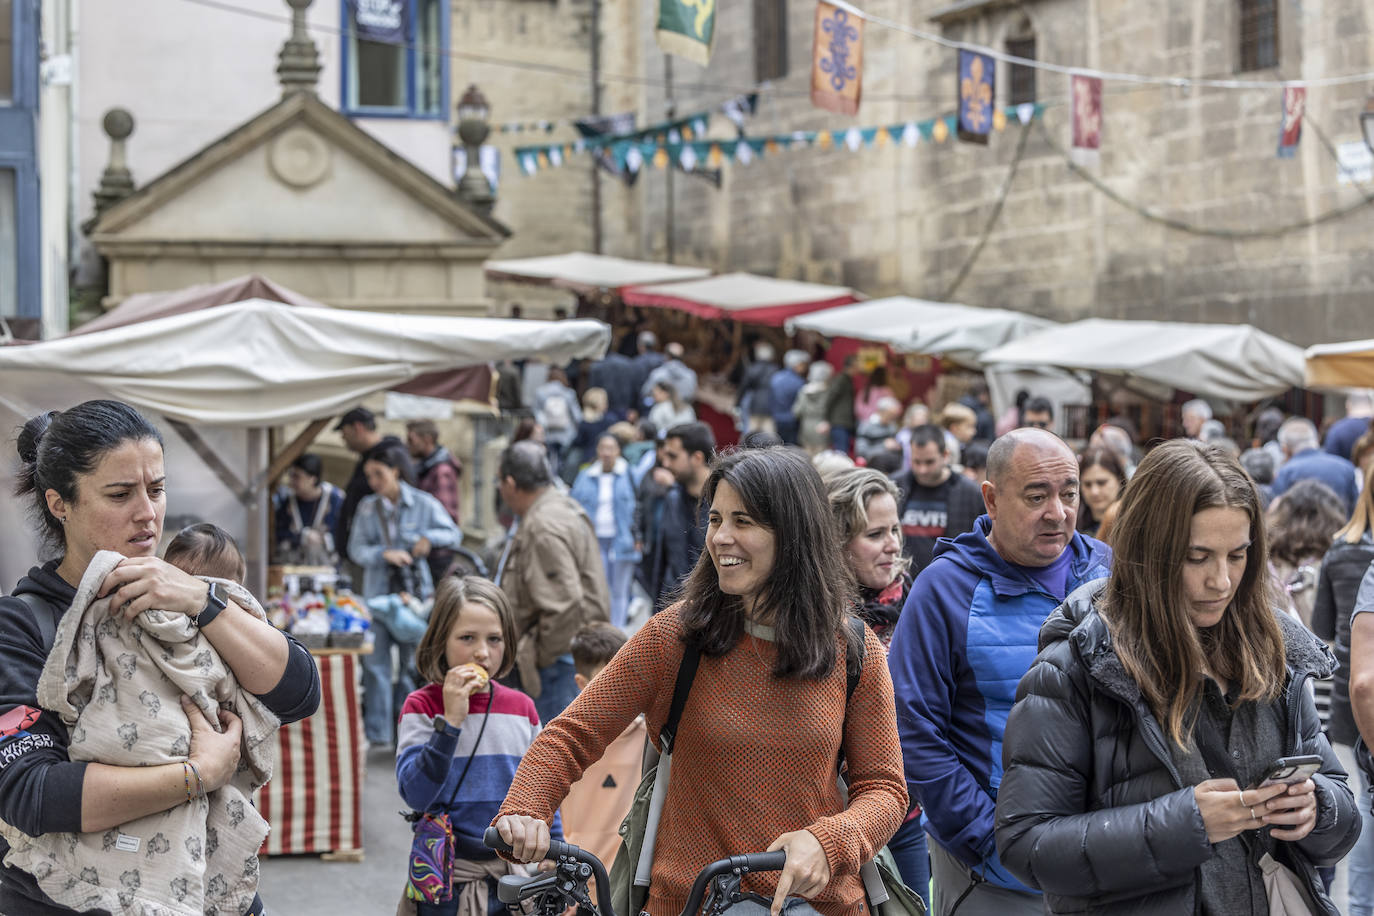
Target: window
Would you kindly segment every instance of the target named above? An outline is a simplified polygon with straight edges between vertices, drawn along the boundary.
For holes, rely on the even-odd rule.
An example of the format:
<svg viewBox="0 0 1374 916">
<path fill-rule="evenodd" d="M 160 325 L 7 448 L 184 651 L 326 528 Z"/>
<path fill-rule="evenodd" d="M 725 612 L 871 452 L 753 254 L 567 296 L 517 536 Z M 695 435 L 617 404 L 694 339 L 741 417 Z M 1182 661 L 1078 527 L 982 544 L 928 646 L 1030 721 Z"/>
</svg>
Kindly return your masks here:
<svg viewBox="0 0 1374 916">
<path fill-rule="evenodd" d="M 1239 0 L 1239 61 L 1238 72 L 1242 72 L 1274 68 L 1278 66 L 1278 13 L 1276 0 Z"/>
<path fill-rule="evenodd" d="M 753 14 L 755 65 L 755 81 L 759 83 L 784 77 L 788 71 L 787 48 L 787 0 L 753 0 Z"/>
<path fill-rule="evenodd" d="M 0 317 L 11 317 L 18 314 L 18 275 L 17 188 L 16 172 L 11 169 L 0 169 Z"/>
<path fill-rule="evenodd" d="M 1009 67 L 1009 89 L 1008 102 L 1012 105 L 1036 102 L 1036 71 L 1033 67 L 1012 63 Z M 1033 34 L 1027 37 L 1009 39 L 1006 43 L 1006 50 L 1009 55 L 1032 60 L 1036 59 L 1036 39 Z"/>
<path fill-rule="evenodd" d="M 447 4 L 441 0 L 342 0 L 345 29 L 343 40 L 343 109 L 349 114 L 419 118 L 448 119 L 448 39 Z"/>
<path fill-rule="evenodd" d="M 14 81 L 13 0 L 0 0 L 0 104 L 12 101 L 14 93 Z"/>
</svg>

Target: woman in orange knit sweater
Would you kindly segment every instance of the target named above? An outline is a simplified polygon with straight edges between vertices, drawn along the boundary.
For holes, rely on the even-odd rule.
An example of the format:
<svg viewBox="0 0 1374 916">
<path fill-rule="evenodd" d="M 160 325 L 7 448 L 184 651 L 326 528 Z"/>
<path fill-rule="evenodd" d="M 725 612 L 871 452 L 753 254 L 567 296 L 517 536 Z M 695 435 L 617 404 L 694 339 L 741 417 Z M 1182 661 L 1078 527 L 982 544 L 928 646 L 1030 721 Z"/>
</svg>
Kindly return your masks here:
<svg viewBox="0 0 1374 916">
<path fill-rule="evenodd" d="M 901 823 L 908 807 L 891 683 L 881 642 L 866 629 L 861 676 L 846 709 L 846 656 L 859 657 L 858 645 L 847 651 L 853 576 L 842 559 L 822 480 L 805 458 L 784 447 L 730 453 L 718 458 L 702 496 L 710 506 L 705 547 L 676 604 L 652 617 L 568 708 L 545 728 L 525 755 L 494 824 L 521 862 L 542 860 L 549 843 L 549 823 L 570 786 L 639 713 L 645 713 L 650 737 L 656 744 L 667 715 L 685 643 L 696 645 L 702 655 L 674 744 L 672 774 L 659 830 L 646 911 L 652 916 L 679 916 L 697 872 L 710 861 L 747 852 L 787 850 L 784 871 L 746 876 L 745 889 L 772 899 L 775 916 L 789 896 L 803 898 L 824 916 L 862 916 L 868 912 L 858 868 L 883 846 Z M 847 762 L 850 785 L 847 807 L 836 784 L 841 750 Z M 788 901 L 788 916 L 811 909 L 804 903 Z"/>
</svg>

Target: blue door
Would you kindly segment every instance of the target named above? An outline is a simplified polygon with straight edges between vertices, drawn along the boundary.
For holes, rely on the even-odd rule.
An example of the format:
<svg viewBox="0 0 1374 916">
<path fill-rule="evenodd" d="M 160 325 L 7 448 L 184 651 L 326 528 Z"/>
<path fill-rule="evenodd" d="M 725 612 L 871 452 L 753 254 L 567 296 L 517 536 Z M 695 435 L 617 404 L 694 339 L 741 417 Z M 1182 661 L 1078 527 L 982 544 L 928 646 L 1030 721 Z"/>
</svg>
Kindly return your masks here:
<svg viewBox="0 0 1374 916">
<path fill-rule="evenodd" d="M 37 165 L 38 53 L 40 39 L 37 0 L 0 0 L 0 317 L 41 318 L 39 197 Z"/>
</svg>

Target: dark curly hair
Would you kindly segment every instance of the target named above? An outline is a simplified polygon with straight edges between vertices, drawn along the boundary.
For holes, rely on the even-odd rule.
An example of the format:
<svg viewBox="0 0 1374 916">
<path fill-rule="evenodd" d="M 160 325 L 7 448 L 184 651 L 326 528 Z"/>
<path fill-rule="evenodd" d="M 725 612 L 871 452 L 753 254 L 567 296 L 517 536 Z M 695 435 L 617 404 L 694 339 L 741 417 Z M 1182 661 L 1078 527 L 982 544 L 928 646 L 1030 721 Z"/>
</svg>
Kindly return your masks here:
<svg viewBox="0 0 1374 916">
<path fill-rule="evenodd" d="M 1323 555 L 1331 546 L 1337 531 L 1347 523 L 1348 515 L 1344 502 L 1328 485 L 1310 478 L 1300 480 L 1282 494 L 1269 509 L 1266 519 L 1271 554 L 1274 558 L 1295 566 L 1308 558 Z"/>
</svg>

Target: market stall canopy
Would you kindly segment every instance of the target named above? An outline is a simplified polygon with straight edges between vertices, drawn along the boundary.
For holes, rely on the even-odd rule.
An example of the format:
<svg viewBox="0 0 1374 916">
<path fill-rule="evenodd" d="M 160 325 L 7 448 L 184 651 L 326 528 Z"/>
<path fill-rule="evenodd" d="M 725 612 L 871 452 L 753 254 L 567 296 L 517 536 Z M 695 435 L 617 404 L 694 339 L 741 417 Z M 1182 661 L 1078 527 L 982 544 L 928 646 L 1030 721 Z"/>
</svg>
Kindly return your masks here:
<svg viewBox="0 0 1374 916">
<path fill-rule="evenodd" d="M 650 306 L 684 311 L 704 318 L 728 318 L 743 322 L 779 326 L 793 316 L 857 302 L 861 297 L 852 289 L 806 282 L 765 277 L 746 273 L 733 273 L 682 282 L 632 287 L 622 291 L 622 300 L 630 306 Z"/>
<path fill-rule="evenodd" d="M 373 392 L 397 387 L 421 374 L 484 365 L 491 361 L 542 356 L 556 363 L 603 356 L 611 339 L 609 326 L 595 320 L 543 321 L 386 314 L 294 306 L 257 299 L 26 346 L 0 349 L 0 403 L 13 407 L 24 405 L 20 415 L 76 402 L 64 391 L 96 387 L 143 410 L 187 423 L 227 427 L 276 426 L 339 414 Z"/>
<path fill-rule="evenodd" d="M 72 330 L 69 336 L 81 335 L 150 320 L 253 299 L 262 299 L 298 306 L 323 308 L 327 306 L 255 273 L 216 283 L 199 284 L 178 290 L 141 293 L 128 297 L 116 307 Z"/>
<path fill-rule="evenodd" d="M 1300 348 L 1248 325 L 1221 325 L 1177 322 L 1087 319 L 1033 334 L 982 354 L 984 363 L 991 365 L 1049 366 L 1117 374 L 1192 393 L 1200 397 L 1249 402 L 1303 385 L 1303 354 Z"/>
<path fill-rule="evenodd" d="M 489 260 L 483 265 L 487 280 L 500 280 L 558 286 L 585 293 L 603 289 L 619 289 L 630 285 L 663 283 L 707 277 L 711 273 L 710 269 L 627 259 L 580 252 L 574 252 L 561 255 L 510 260 Z"/>
<path fill-rule="evenodd" d="M 816 311 L 787 321 L 788 331 L 811 330 L 829 337 L 844 337 L 887 344 L 895 351 L 943 356 L 970 367 L 979 367 L 984 352 L 1035 332 L 1057 326 L 1056 322 L 1011 310 L 975 307 L 896 296 Z"/>
<path fill-rule="evenodd" d="M 260 275 L 249 274 L 216 283 L 200 284 L 178 290 L 141 293 L 130 297 L 108 312 L 74 329 L 68 337 L 125 326 L 143 321 L 258 299 L 300 307 L 329 308 L 325 305 Z M 468 400 L 489 405 L 494 404 L 491 368 L 485 364 L 459 369 L 423 374 L 395 388 L 398 392 L 457 401 Z"/>
<path fill-rule="evenodd" d="M 1374 388 L 1374 339 L 1315 345 L 1305 351 L 1305 373 L 1307 386 L 1315 388 Z"/>
</svg>

